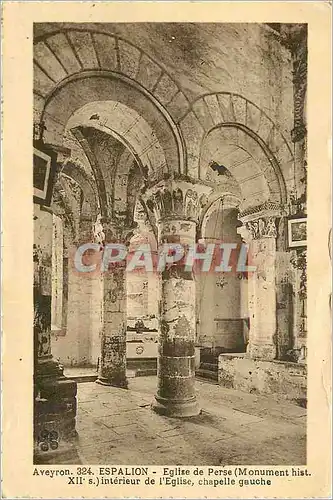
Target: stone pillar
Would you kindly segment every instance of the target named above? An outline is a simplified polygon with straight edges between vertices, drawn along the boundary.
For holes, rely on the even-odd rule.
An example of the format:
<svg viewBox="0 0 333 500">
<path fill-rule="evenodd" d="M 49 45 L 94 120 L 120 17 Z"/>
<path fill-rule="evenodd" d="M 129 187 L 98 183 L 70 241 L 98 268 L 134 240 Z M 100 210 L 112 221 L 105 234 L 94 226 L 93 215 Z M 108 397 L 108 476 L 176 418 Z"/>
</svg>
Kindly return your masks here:
<svg viewBox="0 0 333 500">
<path fill-rule="evenodd" d="M 147 296 L 148 304 L 148 315 L 151 316 L 157 317 L 158 313 L 158 304 L 156 298 L 157 298 L 158 288 L 158 280 L 155 274 L 153 273 L 148 273 L 148 288 L 147 292 L 148 298 Z M 157 252 L 152 252 L 152 256 L 153 262 L 157 262 Z"/>
<path fill-rule="evenodd" d="M 300 248 L 293 251 L 291 258 L 291 268 L 293 279 L 294 288 L 293 301 L 293 334 L 293 348 L 290 354 L 292 355 L 293 360 L 304 362 L 307 354 L 307 271 L 307 253 L 305 248 Z"/>
<path fill-rule="evenodd" d="M 97 360 L 93 355 L 93 350 L 96 349 L 99 355 L 100 350 L 99 339 L 101 325 L 100 320 L 101 295 L 102 291 L 101 277 L 99 273 L 93 273 L 88 276 L 81 273 L 76 273 L 76 276 L 72 276 L 72 305 L 75 312 L 74 319 L 72 327 L 77 336 L 78 360 L 80 365 L 93 365 L 97 366 Z M 93 239 L 93 222 L 90 216 L 83 217 L 82 213 L 79 222 L 79 245 L 91 242 Z"/>
<path fill-rule="evenodd" d="M 277 301 L 277 359 L 283 360 L 287 359 L 288 353 L 293 347 L 293 299 L 291 275 L 291 256 L 290 252 L 282 251 L 277 251 L 276 256 L 276 279 Z"/>
<path fill-rule="evenodd" d="M 158 388 L 152 407 L 157 413 L 174 417 L 183 417 L 197 415 L 200 411 L 196 398 L 195 387 L 196 296 L 196 287 L 193 272 L 185 270 L 184 263 L 167 264 L 160 277 L 160 296 L 159 317 L 160 329 L 158 367 Z M 145 194 L 148 210 L 154 212 L 158 228 L 158 247 L 166 243 L 177 243 L 186 246 L 196 244 L 196 225 L 204 199 L 203 197 L 208 188 L 180 180 L 176 183 L 160 184 Z"/>
<path fill-rule="evenodd" d="M 51 312 L 52 282 L 52 238 L 53 226 L 52 222 L 53 212 L 48 206 L 51 200 L 47 199 L 42 202 L 34 200 L 34 234 L 33 257 L 34 274 L 33 278 L 34 326 L 34 463 L 47 463 L 48 460 L 52 460 L 52 454 L 59 448 L 72 449 L 69 440 L 76 435 L 75 424 L 77 383 L 64 377 L 62 367 L 53 359 L 51 347 Z M 64 159 L 69 153 L 69 149 L 43 144 L 42 137 L 43 129 L 34 129 L 34 146 L 51 157 L 51 170 L 49 181 L 53 178 Z"/>
<path fill-rule="evenodd" d="M 104 271 L 103 280 L 102 330 L 101 333 L 101 353 L 99 361 L 99 369 L 98 378 L 96 382 L 103 385 L 109 385 L 118 387 L 127 388 L 126 367 L 126 340 L 127 318 L 126 277 L 126 260 L 110 264 L 109 269 Z M 105 235 L 105 243 L 118 243 L 128 246 L 133 233 L 132 228 L 126 227 L 120 223 L 115 223 L 107 222 L 102 224 Z"/>
<path fill-rule="evenodd" d="M 51 349 L 51 292 L 52 270 L 52 212 L 40 209 L 40 205 L 34 204 L 34 247 L 33 252 L 34 274 L 33 292 L 34 304 L 34 447 L 34 460 L 39 462 L 42 456 L 46 457 L 45 452 L 56 450 L 59 445 L 75 435 L 76 397 L 77 386 L 75 382 L 64 377 L 62 367 L 53 359 Z"/>
<path fill-rule="evenodd" d="M 195 377 L 195 350 L 196 330 L 195 283 L 192 272 L 186 272 L 180 267 L 175 265 L 163 272 L 161 278 L 160 336 L 158 368 L 158 392 L 156 396 L 156 401 L 153 406 L 156 412 L 176 416 L 185 416 L 199 414 L 199 409 L 196 402 L 194 383 Z M 194 221 L 172 220 L 168 221 L 161 221 L 158 226 L 159 236 L 159 243 L 166 243 L 173 242 L 173 232 L 175 228 L 180 241 L 183 245 L 195 243 L 196 226 Z"/>
<path fill-rule="evenodd" d="M 305 217 L 307 213 L 307 88 L 308 54 L 308 29 L 307 24 L 294 23 L 281 25 L 281 41 L 290 51 L 293 68 L 293 111 L 294 123 L 291 132 L 291 140 L 293 144 L 294 161 L 292 182 L 290 182 L 289 215 L 298 218 Z M 307 306 L 306 261 L 306 248 L 291 249 L 290 267 L 291 281 L 293 288 L 293 298 L 292 302 L 293 312 L 293 344 L 289 354 L 295 359 L 303 361 L 306 354 L 307 320 L 306 310 Z"/>
<path fill-rule="evenodd" d="M 274 360 L 277 354 L 276 341 L 277 326 L 276 273 L 276 217 L 280 214 L 278 205 L 268 202 L 247 214 L 243 212 L 239 217 L 245 227 L 239 231 L 245 241 L 249 246 L 249 264 L 257 269 L 253 272 L 249 273 L 248 286 L 250 331 L 249 336 L 248 353 L 251 358 L 266 360 Z"/>
</svg>

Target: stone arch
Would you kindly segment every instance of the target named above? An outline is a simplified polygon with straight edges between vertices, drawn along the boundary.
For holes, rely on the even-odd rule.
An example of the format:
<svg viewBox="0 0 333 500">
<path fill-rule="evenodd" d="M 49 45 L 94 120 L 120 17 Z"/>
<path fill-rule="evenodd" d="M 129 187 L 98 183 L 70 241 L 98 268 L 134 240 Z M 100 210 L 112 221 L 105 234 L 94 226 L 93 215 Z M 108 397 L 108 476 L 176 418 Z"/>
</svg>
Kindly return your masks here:
<svg viewBox="0 0 333 500">
<path fill-rule="evenodd" d="M 118 76 L 97 72 L 83 72 L 68 79 L 53 91 L 47 100 L 40 116 L 40 120 L 45 128 L 44 135 L 45 142 L 61 144 L 67 123 L 73 113 L 91 102 L 97 102 L 113 100 L 121 103 L 128 109 L 132 109 L 140 115 L 153 131 L 164 152 L 169 172 L 183 172 L 185 168 L 184 151 L 183 144 L 176 126 L 171 127 L 170 122 L 148 97 L 143 94 L 130 83 L 122 81 Z M 118 137 L 123 137 L 122 131 L 118 131 L 116 122 L 113 129 L 114 134 L 118 133 Z M 151 150 L 155 147 L 156 139 L 151 141 Z M 133 140 L 133 133 L 132 133 L 129 141 L 131 145 Z M 138 129 L 138 125 L 134 125 L 133 132 Z M 132 149 L 136 150 L 134 144 Z"/>
<path fill-rule="evenodd" d="M 294 160 L 291 146 L 280 129 L 267 114 L 254 103 L 240 95 L 229 92 L 218 92 L 204 95 L 192 102 L 191 108 L 181 120 L 179 125 L 183 135 L 187 150 L 187 157 L 188 173 L 194 177 L 200 177 L 199 168 L 199 160 L 203 143 L 211 130 L 224 126 L 234 127 L 244 131 L 258 142 L 267 156 L 281 171 L 281 177 L 283 177 L 288 189 L 292 184 L 292 168 Z"/>
<path fill-rule="evenodd" d="M 189 103 L 177 85 L 165 71 L 165 70 L 139 48 L 115 35 L 82 30 L 62 29 L 61 31 L 45 35 L 36 39 L 34 47 L 34 114 L 36 122 L 45 121 L 47 142 L 61 141 L 65 124 L 73 111 L 92 101 L 115 100 L 122 103 L 135 110 L 149 123 L 155 132 L 167 156 L 169 169 L 180 172 L 185 172 L 185 152 L 180 131 L 176 123 L 189 107 Z M 48 140 L 51 136 L 53 141 Z"/>
<path fill-rule="evenodd" d="M 278 164 L 276 160 L 265 144 L 251 131 L 244 126 L 234 123 L 225 123 L 211 129 L 205 136 L 201 146 L 199 166 L 199 177 L 205 179 L 209 165 L 212 161 L 228 171 L 240 186 L 242 197 L 242 210 L 259 205 L 267 201 L 273 201 L 284 205 L 287 200 L 287 195 L 285 182 Z"/>
<path fill-rule="evenodd" d="M 91 69 L 113 71 L 129 78 L 148 91 L 170 114 L 176 122 L 186 113 L 190 105 L 188 100 L 177 83 L 159 63 L 139 47 L 117 34 L 106 33 L 97 29 L 82 29 L 82 27 L 70 28 L 62 27 L 61 30 L 55 30 L 36 38 L 34 60 L 38 74 L 43 77 L 43 84 L 47 91 L 52 86 L 52 82 L 58 82 L 68 75 L 75 74 L 82 70 Z"/>
<path fill-rule="evenodd" d="M 113 205 L 114 213 L 120 215 L 126 210 L 127 206 L 127 196 L 128 180 L 129 172 L 133 165 L 134 160 L 133 156 L 130 151 L 126 149 L 121 156 L 117 166 L 117 169 L 115 173 L 115 178 L 113 190 Z"/>
<path fill-rule="evenodd" d="M 134 110 L 118 102 L 109 100 L 108 101 L 90 102 L 79 109 L 70 117 L 67 123 L 67 128 L 71 129 L 79 127 L 92 127 L 114 137 L 118 141 L 124 145 L 132 154 L 141 170 L 143 175 L 146 174 L 150 181 L 157 177 L 161 177 L 168 172 L 166 155 L 155 133 L 145 119 Z"/>
<path fill-rule="evenodd" d="M 215 192 L 209 199 L 208 204 L 202 212 L 199 223 L 198 234 L 199 238 L 206 238 L 206 227 L 209 219 L 215 212 L 219 212 L 220 210 L 233 209 L 238 209 L 240 204 L 240 199 L 235 195 L 230 193 L 226 193 L 222 194 Z"/>
<path fill-rule="evenodd" d="M 84 129 L 81 127 L 74 127 L 71 131 L 74 136 L 78 142 L 81 146 L 88 160 L 93 172 L 97 188 L 98 195 L 99 199 L 99 205 L 102 217 L 107 217 L 108 213 L 108 204 L 105 183 L 103 175 L 101 170 L 97 162 L 89 144 L 84 134 Z"/>
</svg>

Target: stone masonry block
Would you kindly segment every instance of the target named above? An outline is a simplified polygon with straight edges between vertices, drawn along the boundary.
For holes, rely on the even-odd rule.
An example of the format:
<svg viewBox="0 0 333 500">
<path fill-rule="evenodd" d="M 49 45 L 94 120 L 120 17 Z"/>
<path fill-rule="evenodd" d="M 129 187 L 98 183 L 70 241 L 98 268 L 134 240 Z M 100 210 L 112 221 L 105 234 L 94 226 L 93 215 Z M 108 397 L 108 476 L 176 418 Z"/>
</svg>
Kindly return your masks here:
<svg viewBox="0 0 333 500">
<path fill-rule="evenodd" d="M 56 82 L 58 82 L 65 78 L 67 75 L 63 67 L 59 62 L 47 45 L 43 42 L 38 42 L 34 47 L 34 59 L 38 61 L 40 65 L 44 68 L 49 76 Z"/>
<path fill-rule="evenodd" d="M 99 34 L 95 33 L 97 34 L 93 34 L 95 49 L 97 53 L 101 68 L 107 70 L 116 70 L 117 66 L 116 46 L 114 37 L 109 36 L 104 34 Z"/>
<path fill-rule="evenodd" d="M 58 34 L 51 36 L 46 40 L 50 48 L 54 53 L 61 61 L 68 74 L 72 74 L 80 70 L 80 66 L 79 62 L 72 49 L 65 34 L 63 33 L 58 33 Z"/>
</svg>

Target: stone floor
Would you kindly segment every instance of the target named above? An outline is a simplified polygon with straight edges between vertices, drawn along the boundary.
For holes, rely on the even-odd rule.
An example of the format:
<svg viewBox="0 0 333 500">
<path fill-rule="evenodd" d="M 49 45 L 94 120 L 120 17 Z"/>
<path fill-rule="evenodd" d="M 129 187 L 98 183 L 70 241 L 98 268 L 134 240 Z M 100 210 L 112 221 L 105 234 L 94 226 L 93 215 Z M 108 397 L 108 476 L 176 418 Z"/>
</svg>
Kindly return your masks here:
<svg viewBox="0 0 333 500">
<path fill-rule="evenodd" d="M 78 382 L 86 382 L 90 381 L 91 382 L 96 380 L 98 374 L 97 367 L 90 366 L 88 367 L 64 367 L 64 375 L 69 378 Z M 127 369 L 126 374 L 127 379 L 132 378 L 136 376 L 135 370 Z"/>
<path fill-rule="evenodd" d="M 224 388 L 209 382 L 196 381 L 197 394 L 202 408 L 202 414 L 196 417 L 181 419 L 176 419 L 160 416 L 151 411 L 150 406 L 156 386 L 156 377 L 140 377 L 129 380 L 129 390 L 102 386 L 92 382 L 78 383 L 78 406 L 77 425 L 78 437 L 76 441 L 77 455 L 83 464 L 110 464 L 133 465 L 137 464 L 158 465 L 164 464 L 181 465 L 230 465 L 234 464 L 259 465 L 301 465 L 306 463 L 306 410 L 293 404 L 275 402 L 268 397 L 258 396 Z M 57 463 L 69 463 L 59 457 Z"/>
</svg>

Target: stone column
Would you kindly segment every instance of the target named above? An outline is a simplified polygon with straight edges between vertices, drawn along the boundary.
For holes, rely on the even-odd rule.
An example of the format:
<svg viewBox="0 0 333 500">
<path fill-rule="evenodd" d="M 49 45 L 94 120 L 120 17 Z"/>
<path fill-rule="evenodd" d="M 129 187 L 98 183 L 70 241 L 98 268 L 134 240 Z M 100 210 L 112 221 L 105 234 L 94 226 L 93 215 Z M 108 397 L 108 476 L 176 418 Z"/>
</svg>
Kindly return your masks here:
<svg viewBox="0 0 333 500">
<path fill-rule="evenodd" d="M 52 451 L 57 449 L 59 445 L 75 435 L 76 398 L 77 384 L 63 376 L 63 368 L 52 358 L 51 345 L 51 291 L 52 269 L 52 214 L 45 210 L 41 211 L 40 207 L 34 204 L 34 247 L 33 252 L 34 274 L 33 292 L 34 304 L 34 446 L 34 460 L 38 462 L 46 451 Z"/>
<path fill-rule="evenodd" d="M 277 251 L 276 256 L 276 268 L 277 312 L 277 359 L 284 360 L 288 355 L 288 353 L 293 346 L 293 305 L 292 303 L 293 299 L 291 275 L 292 274 L 291 267 L 291 256 L 290 252 L 282 251 Z M 286 223 L 283 219 L 282 224 Z"/>
<path fill-rule="evenodd" d="M 96 382 L 103 385 L 109 385 L 118 387 L 127 388 L 126 367 L 126 340 L 127 318 L 126 277 L 126 260 L 110 264 L 109 268 L 103 272 L 103 294 L 102 317 L 101 346 L 101 353 L 99 361 L 99 371 L 98 378 Z M 102 225 L 105 235 L 105 243 L 117 243 L 125 245 L 128 247 L 130 239 L 133 233 L 132 228 L 126 227 L 120 223 L 114 223 L 108 221 Z"/>
<path fill-rule="evenodd" d="M 279 214 L 279 207 L 274 203 L 267 202 L 249 213 L 241 213 L 239 219 L 244 223 L 246 236 L 244 236 L 244 229 L 239 231 L 245 241 L 249 246 L 249 265 L 256 267 L 256 271 L 249 273 L 248 286 L 250 331 L 249 336 L 248 353 L 251 358 L 266 360 L 274 360 L 277 354 L 276 341 L 277 326 L 276 274 L 276 218 Z"/>
<path fill-rule="evenodd" d="M 53 360 L 51 350 L 51 305 L 52 283 L 52 213 L 46 212 L 41 212 L 39 205 L 34 205 L 34 246 L 33 250 L 34 280 L 33 288 L 34 296 L 34 330 L 35 340 L 34 344 L 35 348 L 35 375 L 42 375 L 50 373 L 57 375 L 61 373 L 60 369 L 57 363 Z"/>
<path fill-rule="evenodd" d="M 183 417 L 197 415 L 200 411 L 196 398 L 195 387 L 196 296 L 196 285 L 192 271 L 185 270 L 184 263 L 167 264 L 160 277 L 160 293 L 159 316 L 160 331 L 158 365 L 158 388 L 152 407 L 157 413 L 174 417 Z M 196 244 L 196 225 L 200 211 L 201 205 L 204 201 L 203 195 L 208 188 L 180 180 L 176 183 L 161 184 L 145 194 L 147 201 L 147 208 L 154 212 L 158 228 L 158 244 L 161 251 L 161 245 L 168 243 L 178 243 L 185 247 Z"/>
<path fill-rule="evenodd" d="M 34 329 L 34 463 L 45 463 L 58 448 L 71 448 L 69 439 L 75 436 L 76 399 L 77 383 L 64 377 L 62 367 L 53 359 L 51 347 L 51 309 L 52 287 L 52 235 L 53 227 L 52 223 L 53 211 L 47 206 L 42 206 L 34 202 L 34 234 L 33 257 L 34 277 L 33 275 Z M 66 148 L 55 148 L 51 145 L 45 146 L 40 138 L 34 139 L 34 146 L 52 157 L 52 169 L 57 169 L 68 152 Z"/>
</svg>

